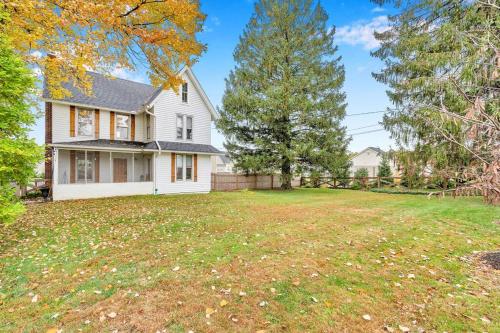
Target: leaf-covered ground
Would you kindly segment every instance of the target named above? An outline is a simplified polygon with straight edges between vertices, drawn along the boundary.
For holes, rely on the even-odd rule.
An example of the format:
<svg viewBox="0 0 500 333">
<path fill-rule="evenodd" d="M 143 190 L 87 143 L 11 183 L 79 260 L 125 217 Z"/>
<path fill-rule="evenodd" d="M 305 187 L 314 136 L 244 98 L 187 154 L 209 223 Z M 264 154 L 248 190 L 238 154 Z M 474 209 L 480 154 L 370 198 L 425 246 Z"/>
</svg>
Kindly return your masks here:
<svg viewBox="0 0 500 333">
<path fill-rule="evenodd" d="M 500 209 L 484 205 L 479 198 L 444 199 L 324 189 L 302 189 L 289 192 L 271 191 L 216 193 L 205 195 L 151 196 L 60 202 L 30 205 L 25 215 L 14 224 L 0 229 L 0 331 L 31 331 L 136 332 L 309 331 L 335 332 L 412 331 L 460 332 L 465 331 L 499 331 L 499 272 L 477 264 L 475 252 L 498 250 L 500 242 Z"/>
</svg>

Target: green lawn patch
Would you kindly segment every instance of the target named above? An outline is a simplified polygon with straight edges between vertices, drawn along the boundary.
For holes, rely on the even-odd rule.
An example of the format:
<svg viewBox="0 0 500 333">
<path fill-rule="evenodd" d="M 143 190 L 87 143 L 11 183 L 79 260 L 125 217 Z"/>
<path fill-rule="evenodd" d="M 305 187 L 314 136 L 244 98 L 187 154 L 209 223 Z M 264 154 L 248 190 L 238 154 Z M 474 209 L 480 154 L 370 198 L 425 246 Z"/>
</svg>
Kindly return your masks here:
<svg viewBox="0 0 500 333">
<path fill-rule="evenodd" d="M 477 252 L 498 250 L 500 242 L 499 224 L 500 208 L 484 205 L 479 198 L 429 198 L 345 190 L 300 189 L 292 191 L 250 191 L 174 196 L 145 196 L 33 204 L 15 224 L 1 227 L 0 247 L 0 331 L 39 332 L 54 328 L 65 332 L 160 331 L 173 332 L 268 331 L 382 331 L 385 324 L 397 329 L 399 325 L 410 327 L 412 331 L 479 331 L 494 332 L 500 330 L 498 311 L 498 272 L 476 265 Z M 372 320 L 362 319 L 367 313 Z"/>
</svg>

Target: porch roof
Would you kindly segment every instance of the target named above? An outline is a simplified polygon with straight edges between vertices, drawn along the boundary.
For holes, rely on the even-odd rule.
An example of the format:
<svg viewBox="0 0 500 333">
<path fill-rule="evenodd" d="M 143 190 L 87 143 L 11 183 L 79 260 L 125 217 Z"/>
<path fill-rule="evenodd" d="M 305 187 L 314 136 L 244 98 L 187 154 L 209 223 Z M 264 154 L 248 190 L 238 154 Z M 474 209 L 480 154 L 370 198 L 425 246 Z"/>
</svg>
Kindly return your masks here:
<svg viewBox="0 0 500 333">
<path fill-rule="evenodd" d="M 148 142 L 113 140 L 99 139 L 97 140 L 87 140 L 66 142 L 54 143 L 50 146 L 56 147 L 74 149 L 78 148 L 83 149 L 90 149 L 95 148 L 95 149 L 128 151 L 149 151 L 154 152 L 159 150 L 156 142 Z M 162 151 L 180 152 L 209 154 L 218 155 L 223 153 L 214 147 L 210 145 L 181 142 L 158 141 Z"/>
</svg>

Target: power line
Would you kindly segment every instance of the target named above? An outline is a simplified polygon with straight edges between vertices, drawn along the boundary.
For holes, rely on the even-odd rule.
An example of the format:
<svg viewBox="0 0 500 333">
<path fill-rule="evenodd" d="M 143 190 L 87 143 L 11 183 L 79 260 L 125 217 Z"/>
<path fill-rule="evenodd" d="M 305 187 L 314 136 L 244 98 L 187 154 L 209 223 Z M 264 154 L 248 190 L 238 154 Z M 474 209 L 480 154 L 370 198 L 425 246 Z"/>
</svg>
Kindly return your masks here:
<svg viewBox="0 0 500 333">
<path fill-rule="evenodd" d="M 376 132 L 383 131 L 386 129 L 375 129 L 377 130 L 373 130 L 361 132 L 350 134 L 350 136 L 354 136 L 364 134 Z"/>
<path fill-rule="evenodd" d="M 378 124 L 369 125 L 361 127 L 350 129 L 347 130 L 347 132 L 353 131 L 357 130 L 362 129 L 373 127 L 380 126 L 380 123 L 376 123 Z"/>
<path fill-rule="evenodd" d="M 362 113 L 348 114 L 344 115 L 347 117 L 352 116 L 357 116 L 371 114 L 384 113 L 387 111 L 385 110 L 381 111 L 366 112 Z"/>
</svg>

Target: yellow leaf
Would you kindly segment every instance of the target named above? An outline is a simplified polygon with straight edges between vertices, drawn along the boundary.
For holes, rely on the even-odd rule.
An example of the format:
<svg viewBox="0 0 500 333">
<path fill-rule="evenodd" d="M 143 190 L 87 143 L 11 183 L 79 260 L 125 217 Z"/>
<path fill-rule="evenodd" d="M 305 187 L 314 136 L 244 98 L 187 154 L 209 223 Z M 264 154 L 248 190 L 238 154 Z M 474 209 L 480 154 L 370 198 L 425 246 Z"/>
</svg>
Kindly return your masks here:
<svg viewBox="0 0 500 333">
<path fill-rule="evenodd" d="M 223 307 L 227 305 L 228 303 L 228 301 L 227 301 L 223 299 L 223 300 L 220 301 L 220 306 Z"/>
</svg>

